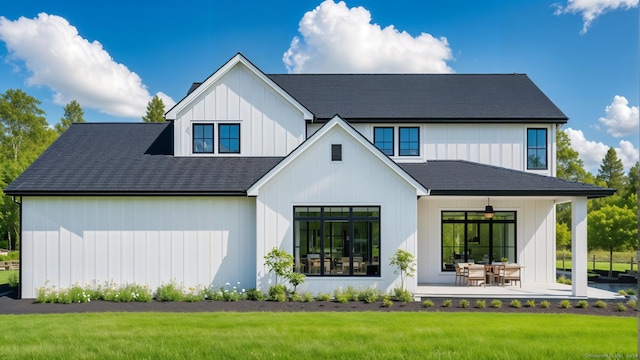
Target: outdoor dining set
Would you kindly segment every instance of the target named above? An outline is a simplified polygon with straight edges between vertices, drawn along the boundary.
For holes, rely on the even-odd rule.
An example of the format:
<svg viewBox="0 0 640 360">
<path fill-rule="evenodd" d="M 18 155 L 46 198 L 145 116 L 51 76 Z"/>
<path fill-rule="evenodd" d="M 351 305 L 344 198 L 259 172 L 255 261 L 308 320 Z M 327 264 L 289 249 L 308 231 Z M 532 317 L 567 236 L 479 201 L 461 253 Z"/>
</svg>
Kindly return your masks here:
<svg viewBox="0 0 640 360">
<path fill-rule="evenodd" d="M 473 284 L 479 285 L 481 282 L 485 288 L 487 284 L 492 285 L 499 285 L 503 286 L 507 283 L 512 285 L 517 282 L 522 288 L 521 279 L 521 272 L 522 266 L 514 263 L 499 263 L 485 264 L 463 263 L 457 263 L 455 266 L 455 272 L 456 274 L 455 283 L 461 285 L 466 283 L 468 286 Z"/>
</svg>

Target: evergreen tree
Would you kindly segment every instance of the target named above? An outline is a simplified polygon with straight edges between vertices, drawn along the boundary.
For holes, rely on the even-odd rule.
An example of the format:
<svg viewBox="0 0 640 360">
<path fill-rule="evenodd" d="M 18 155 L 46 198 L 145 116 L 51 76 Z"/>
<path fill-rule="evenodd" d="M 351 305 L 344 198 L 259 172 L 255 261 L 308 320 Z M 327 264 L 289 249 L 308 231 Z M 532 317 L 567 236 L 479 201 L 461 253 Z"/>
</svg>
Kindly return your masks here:
<svg viewBox="0 0 640 360">
<path fill-rule="evenodd" d="M 64 106 L 64 116 L 60 119 L 60 123 L 55 124 L 55 129 L 58 134 L 62 134 L 72 123 L 84 123 L 84 113 L 82 108 L 76 100 L 72 100 L 71 102 Z"/>
<path fill-rule="evenodd" d="M 639 163 L 638 160 L 630 170 L 627 177 L 626 196 L 628 197 L 634 194 L 638 195 L 638 189 L 640 181 L 639 178 Z"/>
<path fill-rule="evenodd" d="M 147 110 L 145 116 L 142 117 L 143 122 L 164 122 L 165 120 L 164 116 L 165 110 L 163 101 L 156 94 L 149 102 L 147 106 Z"/>
<path fill-rule="evenodd" d="M 597 179 L 606 182 L 607 187 L 615 189 L 619 191 L 624 189 L 625 181 L 624 167 L 621 160 L 617 158 L 617 154 L 614 148 L 610 147 L 605 156 L 599 170 Z"/>
</svg>

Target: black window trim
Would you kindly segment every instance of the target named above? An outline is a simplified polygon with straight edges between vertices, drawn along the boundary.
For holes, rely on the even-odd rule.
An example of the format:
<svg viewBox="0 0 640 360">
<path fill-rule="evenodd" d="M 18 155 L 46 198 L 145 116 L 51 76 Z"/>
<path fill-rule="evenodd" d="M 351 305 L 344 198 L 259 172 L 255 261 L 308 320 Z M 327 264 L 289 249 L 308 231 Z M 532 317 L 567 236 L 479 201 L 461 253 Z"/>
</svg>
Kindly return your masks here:
<svg viewBox="0 0 640 360">
<path fill-rule="evenodd" d="M 192 129 L 191 127 L 192 135 L 191 143 L 192 147 L 192 154 L 215 154 L 215 148 L 214 144 L 215 140 L 215 123 L 211 122 L 196 122 L 192 124 Z M 212 145 L 211 151 L 196 151 L 195 142 L 196 144 L 195 130 L 196 126 L 210 126 L 212 129 L 212 135 L 211 139 Z M 208 139 L 203 137 L 203 138 L 199 140 Z"/>
<path fill-rule="evenodd" d="M 218 123 L 218 153 L 221 154 L 240 154 L 241 152 L 241 128 L 240 123 L 236 123 L 234 122 L 232 123 Z M 236 151 L 223 151 L 222 148 L 222 137 L 221 139 L 222 132 L 219 128 L 223 126 L 237 126 L 238 130 L 238 150 Z M 231 139 L 233 138 L 228 138 Z"/>
<path fill-rule="evenodd" d="M 377 146 L 376 137 L 376 129 L 390 129 L 391 131 L 391 154 L 387 154 L 384 149 L 378 148 L 380 150 L 385 154 L 388 156 L 395 156 L 395 127 L 393 126 L 375 126 L 373 132 L 373 140 L 374 146 L 378 147 Z"/>
<path fill-rule="evenodd" d="M 420 127 L 418 126 L 401 126 L 399 127 L 398 128 L 398 156 L 409 157 L 417 157 L 421 156 L 421 144 Z M 417 154 L 415 155 L 405 155 L 401 154 L 401 145 L 402 141 L 401 136 L 402 129 L 417 129 L 418 134 L 417 145 Z"/>
<path fill-rule="evenodd" d="M 527 141 L 525 157 L 526 162 L 527 170 L 549 170 L 549 151 L 548 132 L 548 128 L 527 128 L 527 133 L 526 135 Z M 538 137 L 537 131 L 543 130 L 544 132 L 545 144 L 544 148 L 545 152 L 545 158 L 544 167 L 531 167 L 529 163 L 529 150 L 532 149 L 541 150 L 537 145 L 533 146 L 529 146 L 529 131 L 532 130 L 536 131 L 536 141 Z"/>
</svg>

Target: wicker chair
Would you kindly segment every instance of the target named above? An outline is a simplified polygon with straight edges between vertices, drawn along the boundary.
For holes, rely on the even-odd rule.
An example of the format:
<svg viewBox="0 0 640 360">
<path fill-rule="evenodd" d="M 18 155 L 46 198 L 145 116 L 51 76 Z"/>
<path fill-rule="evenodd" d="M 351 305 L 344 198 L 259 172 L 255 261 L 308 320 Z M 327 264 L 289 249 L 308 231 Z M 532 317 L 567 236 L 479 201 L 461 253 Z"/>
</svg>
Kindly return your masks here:
<svg viewBox="0 0 640 360">
<path fill-rule="evenodd" d="M 457 285 L 459 280 L 460 284 L 467 280 L 466 279 L 468 267 L 468 263 L 458 263 L 456 264 L 455 265 L 455 270 L 456 274 L 455 283 Z"/>
<path fill-rule="evenodd" d="M 504 282 L 509 281 L 510 284 L 515 284 L 513 283 L 518 282 L 521 289 L 521 266 L 517 264 L 506 264 L 505 267 L 503 280 L 506 281 Z"/>
<path fill-rule="evenodd" d="M 466 277 L 467 279 L 467 287 L 471 283 L 475 281 L 478 285 L 481 280 L 483 287 L 486 287 L 486 276 L 485 269 L 484 265 L 478 264 L 479 265 L 473 264 L 469 264 L 468 269 L 468 273 Z"/>
</svg>

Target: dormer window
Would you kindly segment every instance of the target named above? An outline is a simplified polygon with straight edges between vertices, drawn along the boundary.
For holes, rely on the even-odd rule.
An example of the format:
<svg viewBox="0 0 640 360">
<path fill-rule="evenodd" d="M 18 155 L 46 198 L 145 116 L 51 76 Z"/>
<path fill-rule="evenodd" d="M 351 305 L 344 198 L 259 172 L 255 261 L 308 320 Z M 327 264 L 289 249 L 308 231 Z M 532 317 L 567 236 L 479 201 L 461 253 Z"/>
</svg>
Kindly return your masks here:
<svg viewBox="0 0 640 360">
<path fill-rule="evenodd" d="M 214 137 L 214 124 L 193 124 L 193 153 L 213 153 L 214 151 L 213 143 Z"/>
<path fill-rule="evenodd" d="M 419 127 L 399 127 L 399 156 L 419 156 L 420 154 Z"/>
<path fill-rule="evenodd" d="M 240 124 L 219 124 L 218 128 L 219 140 L 219 153 L 240 153 Z"/>
</svg>

